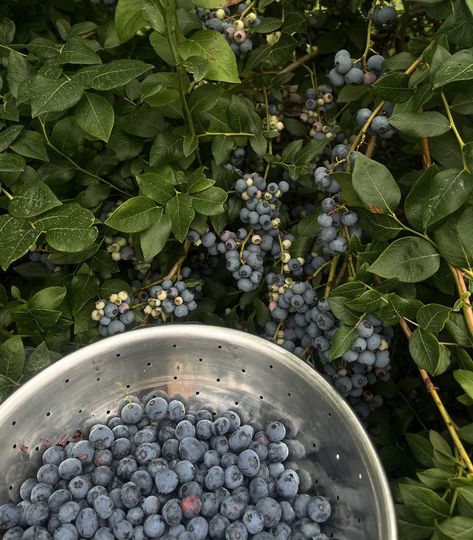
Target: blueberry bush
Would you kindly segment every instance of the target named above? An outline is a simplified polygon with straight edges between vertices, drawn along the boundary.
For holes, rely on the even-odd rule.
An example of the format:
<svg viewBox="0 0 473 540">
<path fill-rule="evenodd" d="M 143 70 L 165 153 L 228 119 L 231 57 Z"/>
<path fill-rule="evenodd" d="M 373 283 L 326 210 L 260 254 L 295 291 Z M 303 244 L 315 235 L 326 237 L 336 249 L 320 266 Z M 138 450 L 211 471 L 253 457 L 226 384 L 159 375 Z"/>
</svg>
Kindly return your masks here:
<svg viewBox="0 0 473 540">
<path fill-rule="evenodd" d="M 473 357 L 473 310 L 469 299 L 473 280 L 473 5 L 471 0 L 370 1 L 356 0 L 117 0 L 3 0 L 0 7 L 0 390 L 2 398 L 63 355 L 94 340 L 145 325 L 195 321 L 238 328 L 276 342 L 321 372 L 351 405 L 372 435 L 392 482 L 401 539 L 467 539 L 473 535 Z"/>
</svg>

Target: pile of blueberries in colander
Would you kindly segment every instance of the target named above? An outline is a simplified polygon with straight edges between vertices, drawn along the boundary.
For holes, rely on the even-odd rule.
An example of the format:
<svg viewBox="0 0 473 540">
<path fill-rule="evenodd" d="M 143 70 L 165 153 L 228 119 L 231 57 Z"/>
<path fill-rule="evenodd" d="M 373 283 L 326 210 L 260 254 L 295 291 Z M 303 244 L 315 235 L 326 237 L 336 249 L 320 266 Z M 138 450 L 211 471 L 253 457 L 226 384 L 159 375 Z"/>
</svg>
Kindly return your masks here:
<svg viewBox="0 0 473 540">
<path fill-rule="evenodd" d="M 301 454 L 295 441 L 287 438 L 285 424 L 274 419 L 258 432 L 251 424 L 244 424 L 236 412 L 229 410 L 218 416 L 206 409 L 189 412 L 182 401 L 157 393 L 154 397 L 145 403 L 134 397 L 127 398 L 116 416 L 109 418 L 107 425 L 97 424 L 91 428 L 88 438 L 74 443 L 51 446 L 44 453 L 36 477 L 25 480 L 20 489 L 21 503 L 0 505 L 0 532 L 5 540 L 77 540 L 81 539 L 112 540 L 178 539 L 183 540 L 225 539 L 230 540 L 301 539 L 328 540 L 321 528 L 331 515 L 331 504 L 325 497 L 309 494 L 310 482 L 302 481 L 297 461 Z"/>
</svg>

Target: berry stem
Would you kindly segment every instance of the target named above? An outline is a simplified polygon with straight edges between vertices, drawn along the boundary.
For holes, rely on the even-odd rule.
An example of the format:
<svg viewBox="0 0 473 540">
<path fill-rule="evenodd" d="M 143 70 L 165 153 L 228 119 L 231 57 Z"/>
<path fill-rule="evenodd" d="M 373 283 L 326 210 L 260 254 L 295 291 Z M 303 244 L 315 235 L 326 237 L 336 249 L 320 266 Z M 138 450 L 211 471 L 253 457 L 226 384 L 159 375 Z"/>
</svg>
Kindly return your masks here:
<svg viewBox="0 0 473 540">
<path fill-rule="evenodd" d="M 330 269 L 327 281 L 325 288 L 324 295 L 325 298 L 328 298 L 333 287 L 337 266 L 340 259 L 340 255 L 335 255 L 337 256 L 334 256 L 331 262 Z"/>
<path fill-rule="evenodd" d="M 367 33 L 365 49 L 362 58 L 363 65 L 366 69 L 366 63 L 369 52 L 371 48 L 371 36 L 373 23 L 373 19 L 376 6 L 378 0 L 373 0 L 373 1 L 368 20 Z"/>
<path fill-rule="evenodd" d="M 191 245 L 190 241 L 186 240 L 184 243 L 184 253 L 174 264 L 170 270 L 166 275 L 151 283 L 137 290 L 140 291 L 146 290 L 154 286 L 159 284 L 168 279 L 172 279 L 176 274 L 180 275 L 180 270 L 182 265 L 186 258 Z"/>
<path fill-rule="evenodd" d="M 3 192 L 6 197 L 10 200 L 14 199 L 13 198 L 13 194 L 12 196 L 4 187 L 0 187 L 2 193 Z"/>
<path fill-rule="evenodd" d="M 454 120 L 452 115 L 450 107 L 443 92 L 441 92 L 441 96 L 450 124 L 451 129 L 454 133 L 459 145 L 462 156 L 463 167 L 465 171 L 469 171 L 469 168 L 463 150 L 465 143 L 462 138 L 457 128 Z"/>
<path fill-rule="evenodd" d="M 420 375 L 427 389 L 439 411 L 451 436 L 454 444 L 465 466 L 468 470 L 470 474 L 473 474 L 473 464 L 464 447 L 462 442 L 459 437 L 454 424 L 437 391 L 437 390 L 426 370 L 419 368 Z M 401 317 L 400 321 L 400 325 L 407 339 L 411 339 L 412 333 L 405 319 Z"/>
<path fill-rule="evenodd" d="M 470 294 L 465 282 L 464 276 L 462 271 L 458 268 L 456 268 L 449 264 L 449 267 L 453 275 L 458 292 L 461 298 L 462 298 Z M 473 310 L 471 304 L 468 302 L 463 302 L 463 312 L 465 319 L 467 325 L 470 333 L 473 337 Z"/>
</svg>

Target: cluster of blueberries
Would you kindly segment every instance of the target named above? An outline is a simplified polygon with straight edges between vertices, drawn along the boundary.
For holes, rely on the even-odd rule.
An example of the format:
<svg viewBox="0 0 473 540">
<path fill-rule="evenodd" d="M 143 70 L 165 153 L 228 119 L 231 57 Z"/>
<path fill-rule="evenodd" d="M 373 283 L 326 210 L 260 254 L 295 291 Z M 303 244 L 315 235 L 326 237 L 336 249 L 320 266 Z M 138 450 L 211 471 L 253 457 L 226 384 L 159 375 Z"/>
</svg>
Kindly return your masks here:
<svg viewBox="0 0 473 540">
<path fill-rule="evenodd" d="M 340 324 L 333 314 L 327 298 L 319 299 L 309 281 L 297 282 L 281 274 L 269 273 L 266 278 L 269 290 L 269 304 L 272 320 L 265 325 L 265 337 L 305 360 L 309 359 L 308 351 L 313 351 L 329 381 L 349 402 L 360 417 L 366 418 L 370 411 L 382 405 L 382 399 L 369 389 L 379 380 L 385 381 L 389 380 L 390 357 L 388 348 L 393 334 L 391 328 L 384 328 L 381 322 L 370 313 L 357 325 L 358 336 L 354 339 L 350 349 L 338 361 L 329 362 L 329 352 L 334 335 Z"/>
<path fill-rule="evenodd" d="M 190 411 L 180 399 L 169 399 L 165 393 L 156 392 L 143 402 L 131 395 L 107 424 L 94 424 L 86 439 L 63 446 L 51 446 L 44 453 L 35 477 L 27 478 L 20 487 L 21 502 L 0 505 L 0 531 L 4 540 L 126 540 L 169 539 L 186 540 L 224 539 L 229 540 L 287 540 L 329 540 L 320 527 L 331 517 L 330 501 L 323 496 L 311 494 L 311 482 L 303 480 L 303 471 L 296 462 L 302 452 L 300 443 L 287 438 L 285 425 L 275 419 L 265 426 L 245 424 L 236 412 L 229 410 L 218 416 L 206 409 Z"/>
<path fill-rule="evenodd" d="M 395 130 L 389 123 L 388 118 L 393 114 L 394 107 L 392 102 L 386 102 L 383 107 L 380 114 L 377 115 L 373 118 L 367 131 L 368 135 L 376 135 L 384 139 L 388 139 L 394 136 Z M 361 108 L 356 115 L 356 122 L 361 128 L 368 120 L 372 114 L 372 110 L 368 108 Z"/>
<path fill-rule="evenodd" d="M 106 337 L 125 332 L 127 326 L 129 326 L 135 321 L 135 316 L 131 309 L 131 299 L 127 291 L 121 291 L 110 295 L 109 300 L 101 299 L 96 302 L 95 307 L 90 317 L 99 323 L 98 329 L 101 336 Z"/>
<path fill-rule="evenodd" d="M 261 24 L 262 18 L 255 13 L 245 2 L 237 5 L 233 13 L 229 7 L 220 8 L 216 10 L 197 8 L 197 15 L 207 29 L 213 30 L 222 34 L 229 44 L 236 56 L 247 54 L 253 49 L 253 42 L 248 36 L 253 28 Z"/>
<path fill-rule="evenodd" d="M 194 293 L 190 290 L 185 282 L 181 280 L 174 281 L 170 279 L 165 279 L 162 283 L 151 287 L 149 291 L 149 295 L 147 299 L 147 304 L 144 309 L 144 313 L 154 318 L 165 318 L 171 315 L 177 318 L 183 318 L 196 309 L 197 305 Z"/>
<path fill-rule="evenodd" d="M 61 272 L 61 267 L 51 262 L 50 257 L 50 253 L 47 252 L 48 247 L 47 245 L 37 246 L 35 243 L 29 250 L 29 258 L 31 262 L 38 262 L 45 266 L 49 271 L 54 272 Z"/>
<path fill-rule="evenodd" d="M 335 54 L 334 62 L 334 66 L 330 71 L 328 76 L 331 84 L 337 87 L 348 85 L 373 84 L 383 72 L 384 57 L 378 54 L 372 55 L 366 62 L 366 71 L 363 70 L 363 64 L 352 59 L 349 51 L 342 49 Z"/>
</svg>

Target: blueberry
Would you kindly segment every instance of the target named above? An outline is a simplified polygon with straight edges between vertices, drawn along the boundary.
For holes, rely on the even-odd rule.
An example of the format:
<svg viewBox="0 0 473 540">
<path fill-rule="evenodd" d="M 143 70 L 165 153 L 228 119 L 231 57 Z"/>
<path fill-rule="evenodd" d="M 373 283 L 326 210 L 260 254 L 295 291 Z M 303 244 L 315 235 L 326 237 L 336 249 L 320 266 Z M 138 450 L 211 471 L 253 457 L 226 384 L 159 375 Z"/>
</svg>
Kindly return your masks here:
<svg viewBox="0 0 473 540">
<path fill-rule="evenodd" d="M 147 497 L 142 501 L 142 508 L 145 514 L 148 515 L 157 514 L 159 510 L 160 506 L 160 504 L 158 499 L 155 495 L 151 495 Z"/>
<path fill-rule="evenodd" d="M 165 528 L 165 523 L 163 519 L 160 515 L 150 515 L 145 521 L 143 526 L 145 535 L 150 538 L 157 538 L 163 535 Z"/>
<path fill-rule="evenodd" d="M 238 457 L 236 454 L 229 452 L 225 452 L 221 457 L 220 462 L 221 466 L 225 469 L 231 466 L 232 465 L 237 465 L 238 461 Z"/>
<path fill-rule="evenodd" d="M 282 514 L 280 505 L 277 501 L 270 497 L 265 498 L 261 499 L 256 503 L 256 510 L 262 514 L 264 522 L 264 528 L 270 528 L 276 526 L 279 522 Z"/>
<path fill-rule="evenodd" d="M 278 421 L 274 421 L 267 425 L 265 432 L 269 440 L 269 441 L 273 442 L 277 441 L 281 441 L 285 438 L 286 434 L 286 430 L 285 425 Z"/>
<path fill-rule="evenodd" d="M 124 323 L 119 320 L 115 319 L 116 320 L 112 320 L 108 326 L 106 326 L 108 336 L 112 336 L 124 332 L 126 328 L 124 324 Z"/>
<path fill-rule="evenodd" d="M 195 472 L 195 467 L 190 461 L 186 460 L 178 461 L 174 467 L 174 471 L 177 475 L 180 483 L 184 483 L 193 480 Z"/>
<path fill-rule="evenodd" d="M 66 455 L 65 451 L 62 447 L 58 446 L 52 446 L 47 448 L 42 456 L 42 460 L 44 464 L 53 464 L 59 466 L 60 463 L 65 459 Z M 30 479 L 24 481 L 25 483 L 32 480 Z"/>
<path fill-rule="evenodd" d="M 264 522 L 263 515 L 255 509 L 253 510 L 247 510 L 242 518 L 243 523 L 250 534 L 255 534 L 262 531 L 264 527 Z"/>
<path fill-rule="evenodd" d="M 172 526 L 176 526 L 180 524 L 183 518 L 183 514 L 180 503 L 179 499 L 171 499 L 164 504 L 162 511 L 162 515 L 164 520 L 168 525 Z"/>
<path fill-rule="evenodd" d="M 357 85 L 362 83 L 364 78 L 364 75 L 362 70 L 358 68 L 354 67 L 353 67 L 346 73 L 344 77 L 345 81 L 346 84 Z"/>
<path fill-rule="evenodd" d="M 0 530 L 8 529 L 16 526 L 19 520 L 19 513 L 14 504 L 5 504 L 0 506 Z M 30 523 L 28 524 L 34 525 L 34 523 Z"/>
<path fill-rule="evenodd" d="M 193 518 L 188 522 L 187 526 L 187 530 L 191 533 L 194 540 L 205 540 L 207 536 L 208 530 L 208 523 L 206 519 L 202 516 L 198 516 Z"/>
<path fill-rule="evenodd" d="M 149 418 L 149 419 L 153 421 L 160 420 L 166 416 L 168 409 L 168 404 L 166 400 L 161 397 L 157 397 L 152 399 L 146 404 L 145 409 L 145 413 Z"/>
<path fill-rule="evenodd" d="M 113 431 L 108 426 L 97 424 L 92 428 L 88 438 L 90 443 L 94 448 L 98 450 L 102 450 L 110 448 L 113 442 L 115 437 Z"/>
<path fill-rule="evenodd" d="M 84 475 L 80 475 L 75 477 L 70 480 L 68 484 L 68 488 L 72 495 L 74 499 L 85 499 L 89 490 L 91 489 L 92 485 L 91 481 L 88 477 Z"/>
<path fill-rule="evenodd" d="M 113 526 L 113 531 L 114 535 L 117 540 L 128 540 L 132 538 L 133 534 L 133 525 L 126 520 L 122 520 Z"/>
<path fill-rule="evenodd" d="M 120 459 L 125 457 L 129 455 L 131 447 L 131 443 L 130 440 L 124 437 L 121 437 L 114 440 L 111 447 L 112 454 L 115 459 Z"/>
<path fill-rule="evenodd" d="M 82 465 L 81 461 L 75 458 L 67 458 L 59 464 L 58 469 L 59 474 L 62 479 L 68 480 L 82 473 Z"/>
<path fill-rule="evenodd" d="M 269 492 L 267 482 L 262 478 L 256 478 L 251 481 L 249 488 L 250 496 L 251 501 L 254 503 L 268 496 Z"/>
<path fill-rule="evenodd" d="M 300 481 L 299 477 L 295 471 L 288 469 L 286 469 L 280 476 L 277 481 L 277 491 L 280 496 L 286 499 L 291 499 L 297 495 Z"/>
<path fill-rule="evenodd" d="M 307 508 L 308 504 L 311 499 L 310 495 L 306 494 L 298 494 L 294 501 L 293 505 L 296 517 L 299 519 L 306 517 L 308 514 Z"/>
<path fill-rule="evenodd" d="M 353 63 L 350 55 L 348 51 L 342 50 L 335 55 L 334 68 L 338 74 L 345 74 L 351 70 Z"/>
<path fill-rule="evenodd" d="M 99 528 L 98 528 L 94 536 L 94 540 L 115 540 L 114 536 L 108 527 L 101 527 Z"/>
<path fill-rule="evenodd" d="M 288 501 L 283 500 L 279 503 L 281 507 L 282 514 L 281 521 L 291 524 L 294 521 L 296 516 L 295 511 L 292 504 Z"/>
<path fill-rule="evenodd" d="M 186 437 L 194 437 L 196 431 L 194 426 L 187 420 L 181 420 L 177 425 L 175 429 L 176 438 L 180 441 Z"/>
<path fill-rule="evenodd" d="M 229 465 L 225 470 L 224 475 L 224 479 L 225 487 L 229 489 L 234 489 L 242 485 L 244 480 L 244 476 L 242 472 L 237 465 Z"/>
<path fill-rule="evenodd" d="M 170 469 L 162 469 L 156 474 L 155 478 L 155 482 L 158 492 L 162 494 L 169 494 L 177 488 L 179 481 L 178 475 L 174 471 Z"/>
<path fill-rule="evenodd" d="M 201 514 L 207 518 L 215 516 L 218 513 L 220 505 L 220 501 L 216 493 L 211 492 L 207 492 L 202 495 L 201 499 L 202 503 Z"/>
<path fill-rule="evenodd" d="M 181 507 L 183 515 L 186 519 L 190 519 L 199 515 L 201 511 L 202 507 L 202 503 L 200 495 L 194 494 L 190 494 L 181 498 Z M 179 496 L 181 497 L 181 493 Z"/>
<path fill-rule="evenodd" d="M 314 521 L 318 523 L 324 522 L 328 520 L 331 514 L 331 506 L 329 502 L 325 497 L 320 496 L 312 497 L 307 506 L 307 511 L 310 518 Z"/>
<path fill-rule="evenodd" d="M 228 526 L 225 532 L 225 540 L 246 540 L 248 537 L 248 532 L 246 526 L 240 521 L 235 521 Z"/>
<path fill-rule="evenodd" d="M 120 492 L 120 496 L 122 503 L 125 508 L 132 508 L 139 505 L 141 501 L 141 493 L 139 487 L 135 483 L 131 482 L 127 482 L 121 487 Z"/>
<path fill-rule="evenodd" d="M 143 415 L 143 409 L 140 404 L 131 402 L 125 405 L 122 409 L 120 414 L 121 418 L 125 424 L 134 424 L 138 423 L 141 419 Z"/>
<path fill-rule="evenodd" d="M 220 540 L 225 538 L 225 530 L 230 526 L 230 521 L 224 515 L 218 514 L 212 518 L 209 523 L 209 536 L 213 539 Z"/>
<path fill-rule="evenodd" d="M 177 439 L 171 438 L 164 442 L 162 449 L 162 456 L 169 461 L 179 458 L 179 448 L 181 443 Z"/>
<path fill-rule="evenodd" d="M 224 435 L 229 432 L 230 428 L 230 421 L 228 418 L 224 417 L 219 417 L 213 422 L 212 427 L 212 432 L 216 435 Z M 251 274 L 251 270 L 250 268 L 250 272 Z"/>
<path fill-rule="evenodd" d="M 286 444 L 282 442 L 272 442 L 268 447 L 268 452 L 269 460 L 274 463 L 279 462 L 285 461 L 287 459 L 289 452 L 288 448 Z"/>
<path fill-rule="evenodd" d="M 37 473 L 37 482 L 47 484 L 53 486 L 59 481 L 60 477 L 57 465 L 53 464 L 45 464 L 40 467 Z"/>
<path fill-rule="evenodd" d="M 64 489 L 59 489 L 51 494 L 48 500 L 48 506 L 52 512 L 58 512 L 61 507 L 67 502 L 68 502 L 72 499 L 72 495 L 68 490 Z"/>
<path fill-rule="evenodd" d="M 184 419 L 186 412 L 184 404 L 178 400 L 173 400 L 169 402 L 168 409 L 169 418 L 174 421 L 178 422 Z"/>
<path fill-rule="evenodd" d="M 244 513 L 246 505 L 245 501 L 241 498 L 237 496 L 229 496 L 222 501 L 220 508 L 220 513 L 231 521 L 234 521 L 241 518 Z"/>
<path fill-rule="evenodd" d="M 214 450 L 209 450 L 205 452 L 204 457 L 204 462 L 205 466 L 209 468 L 220 464 L 220 457 L 218 453 Z"/>
<path fill-rule="evenodd" d="M 374 332 L 374 328 L 370 321 L 369 321 L 365 319 L 358 324 L 357 328 L 358 332 L 361 337 L 366 339 L 372 336 Z"/>
<path fill-rule="evenodd" d="M 228 442 L 230 448 L 235 452 L 239 452 L 243 450 L 248 448 L 251 442 L 252 438 L 254 434 L 254 429 L 249 425 L 243 425 L 235 430 L 230 436 Z"/>
<path fill-rule="evenodd" d="M 35 525 L 30 527 L 23 532 L 22 540 L 51 540 L 51 536 L 45 528 L 39 525 Z"/>
<path fill-rule="evenodd" d="M 74 501 L 69 501 L 64 504 L 59 510 L 58 514 L 58 518 L 61 523 L 69 523 L 74 522 L 81 508 L 78 502 Z"/>
<path fill-rule="evenodd" d="M 238 466 L 241 471 L 248 477 L 252 477 L 256 476 L 259 470 L 260 466 L 260 460 L 258 456 L 254 451 L 250 449 L 246 449 L 239 454 L 238 459 Z"/>
<path fill-rule="evenodd" d="M 202 447 L 201 443 L 196 438 L 192 437 L 186 437 L 180 441 L 179 446 L 179 454 L 182 459 L 188 460 L 194 463 L 198 462 L 201 458 L 203 454 Z"/>
</svg>

